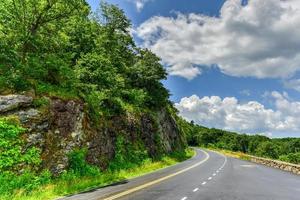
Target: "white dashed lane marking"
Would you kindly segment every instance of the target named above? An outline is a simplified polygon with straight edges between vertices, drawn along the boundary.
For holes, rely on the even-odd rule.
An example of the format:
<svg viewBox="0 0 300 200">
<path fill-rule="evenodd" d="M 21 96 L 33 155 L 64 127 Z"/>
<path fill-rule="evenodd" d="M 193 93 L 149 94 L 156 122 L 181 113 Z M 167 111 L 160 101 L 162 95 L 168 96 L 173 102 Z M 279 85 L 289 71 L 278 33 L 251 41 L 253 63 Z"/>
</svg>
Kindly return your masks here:
<svg viewBox="0 0 300 200">
<path fill-rule="evenodd" d="M 227 157 L 221 154 L 219 155 L 222 155 L 225 159 L 223 164 L 214 174 L 213 172 L 212 176 L 216 176 L 223 168 L 226 164 L 227 162 Z M 200 189 L 198 188 L 196 188 L 192 191 L 195 192 L 196 192 Z M 180 200 L 186 200 L 189 198 L 186 197 L 184 197 Z M 201 185 L 204 185 L 208 182 L 203 181 Z M 209 177 L 208 180 L 212 180 L 212 177 Z M 245 167 L 250 167 L 248 166 L 242 166 Z"/>
</svg>

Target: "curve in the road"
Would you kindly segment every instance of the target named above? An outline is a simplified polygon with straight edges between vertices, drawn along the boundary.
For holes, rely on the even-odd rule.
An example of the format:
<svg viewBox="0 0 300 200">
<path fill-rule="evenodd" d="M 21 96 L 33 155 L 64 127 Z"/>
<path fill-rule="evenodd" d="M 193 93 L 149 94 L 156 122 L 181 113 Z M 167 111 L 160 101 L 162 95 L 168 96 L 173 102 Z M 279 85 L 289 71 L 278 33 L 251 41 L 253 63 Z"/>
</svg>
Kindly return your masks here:
<svg viewBox="0 0 300 200">
<path fill-rule="evenodd" d="M 168 175 L 158 179 L 144 184 L 120 193 L 112 196 L 110 197 L 105 198 L 104 200 L 114 200 L 127 195 L 143 189 L 159 183 L 166 180 L 183 173 L 196 167 L 202 164 L 208 160 L 210 156 L 209 155 L 208 153 L 202 150 L 201 151 L 206 155 L 205 159 L 191 166 L 174 173 Z"/>
<path fill-rule="evenodd" d="M 103 188 L 96 189 L 96 190 L 63 198 L 65 200 L 112 200 L 116 199 L 121 200 L 208 200 L 231 200 L 235 199 L 242 200 L 299 200 L 300 194 L 300 176 L 276 169 L 228 157 L 216 152 L 196 149 L 197 155 L 191 159 L 170 167 L 136 178 L 129 180 L 124 184 L 120 184 Z"/>
</svg>

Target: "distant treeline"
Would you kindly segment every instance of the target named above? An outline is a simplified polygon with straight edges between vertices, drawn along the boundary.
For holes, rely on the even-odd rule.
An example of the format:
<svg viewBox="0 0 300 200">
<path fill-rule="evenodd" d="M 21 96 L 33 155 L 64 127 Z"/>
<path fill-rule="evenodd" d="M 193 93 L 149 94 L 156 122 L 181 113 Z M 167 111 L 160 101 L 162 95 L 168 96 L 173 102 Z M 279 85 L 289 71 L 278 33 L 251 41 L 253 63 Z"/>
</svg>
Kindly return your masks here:
<svg viewBox="0 0 300 200">
<path fill-rule="evenodd" d="M 187 122 L 181 119 L 180 122 L 181 127 L 186 134 L 187 140 L 189 145 L 194 146 L 212 147 L 215 148 L 228 150 L 237 152 L 241 152 L 257 156 L 280 160 L 296 164 L 300 164 L 300 138 L 288 138 L 272 139 L 262 135 L 254 135 L 240 134 L 223 130 L 212 128 L 208 128 L 194 124 L 193 122 Z"/>
</svg>

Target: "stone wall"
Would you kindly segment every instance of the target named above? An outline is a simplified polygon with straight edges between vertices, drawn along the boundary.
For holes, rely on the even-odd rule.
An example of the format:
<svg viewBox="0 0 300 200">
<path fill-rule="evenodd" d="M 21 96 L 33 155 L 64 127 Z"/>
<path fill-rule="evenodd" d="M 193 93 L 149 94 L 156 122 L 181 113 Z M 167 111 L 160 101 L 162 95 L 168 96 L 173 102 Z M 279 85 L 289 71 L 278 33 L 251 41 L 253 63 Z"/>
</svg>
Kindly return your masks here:
<svg viewBox="0 0 300 200">
<path fill-rule="evenodd" d="M 293 164 L 280 161 L 273 160 L 259 157 L 252 156 L 248 156 L 250 157 L 250 161 L 253 162 L 275 168 L 290 172 L 300 175 L 300 165 Z"/>
</svg>

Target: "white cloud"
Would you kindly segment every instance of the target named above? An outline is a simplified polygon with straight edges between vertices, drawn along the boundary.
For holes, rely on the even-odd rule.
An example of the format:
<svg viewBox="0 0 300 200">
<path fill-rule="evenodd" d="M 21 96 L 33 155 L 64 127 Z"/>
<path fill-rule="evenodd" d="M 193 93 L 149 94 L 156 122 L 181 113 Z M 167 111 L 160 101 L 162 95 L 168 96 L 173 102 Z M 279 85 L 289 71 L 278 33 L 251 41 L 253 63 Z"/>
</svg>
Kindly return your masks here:
<svg viewBox="0 0 300 200">
<path fill-rule="evenodd" d="M 129 0 L 129 1 L 134 3 L 138 12 L 139 12 L 143 9 L 145 4 L 151 0 Z"/>
<path fill-rule="evenodd" d="M 200 66 L 210 66 L 217 64 L 223 73 L 234 76 L 250 76 L 260 78 L 286 78 L 291 76 L 300 69 L 300 0 L 250 0 L 246 6 L 242 6 L 240 0 L 227 0 L 222 7 L 219 17 L 212 17 L 193 13 L 185 15 L 180 13 L 175 17 L 169 17 L 155 16 L 146 21 L 137 28 L 136 33 L 140 38 L 144 40 L 144 45 L 159 55 L 167 66 L 170 74 L 182 76 L 189 79 L 195 78 L 201 71 Z"/>
<path fill-rule="evenodd" d="M 293 89 L 299 92 L 300 92 L 300 79 L 293 79 L 289 80 L 284 80 L 284 82 L 283 82 L 285 87 L 288 88 Z"/>
<path fill-rule="evenodd" d="M 234 97 L 227 97 L 223 99 L 217 96 L 206 97 L 200 98 L 196 95 L 189 97 L 182 98 L 180 102 L 175 104 L 176 107 L 179 111 L 181 116 L 188 120 L 193 120 L 197 123 L 206 126 L 220 128 L 228 130 L 250 133 L 266 133 L 276 135 L 276 133 L 293 133 L 295 134 L 300 132 L 300 102 L 290 100 L 286 93 L 281 94 L 281 93 L 275 91 L 268 94 L 273 100 L 275 107 L 274 109 L 268 109 L 262 104 L 256 101 L 250 101 L 245 103 L 241 103 Z"/>
</svg>

